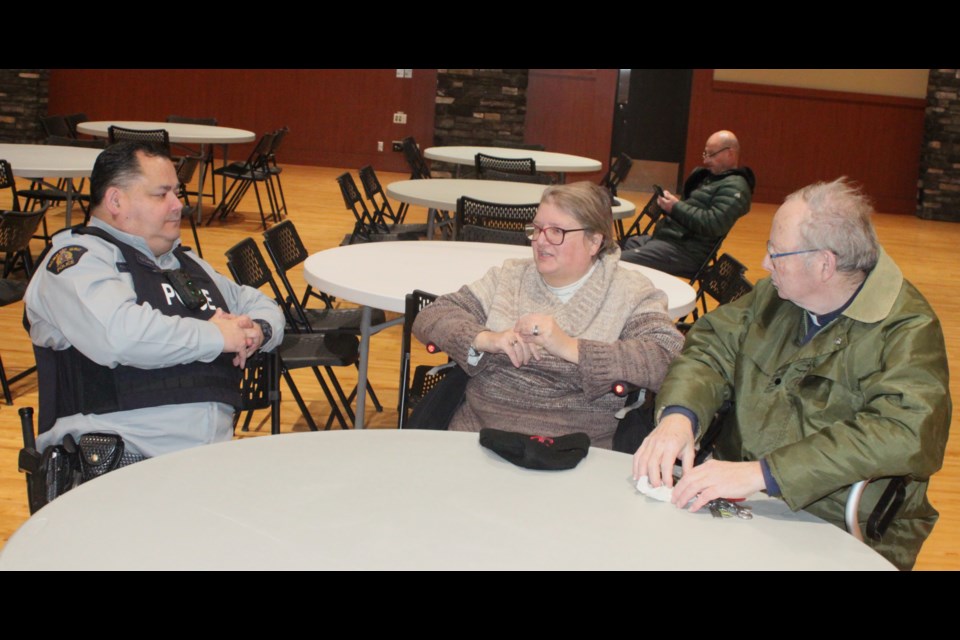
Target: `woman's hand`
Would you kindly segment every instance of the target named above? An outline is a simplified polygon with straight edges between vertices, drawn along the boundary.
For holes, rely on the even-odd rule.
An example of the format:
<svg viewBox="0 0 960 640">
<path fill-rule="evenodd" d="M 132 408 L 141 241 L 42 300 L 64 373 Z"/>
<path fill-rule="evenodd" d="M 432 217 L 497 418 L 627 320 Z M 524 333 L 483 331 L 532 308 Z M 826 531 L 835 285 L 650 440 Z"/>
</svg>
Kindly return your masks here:
<svg viewBox="0 0 960 640">
<path fill-rule="evenodd" d="M 518 368 L 529 363 L 535 356 L 539 360 L 539 356 L 534 354 L 534 345 L 524 343 L 512 329 L 500 332 L 484 331 L 477 335 L 474 342 L 474 347 L 481 352 L 490 353 L 502 353 L 507 355 L 514 366 Z"/>
<path fill-rule="evenodd" d="M 523 343 L 532 348 L 533 357 L 539 360 L 541 356 L 541 350 L 575 364 L 579 362 L 579 351 L 578 340 L 569 336 L 557 325 L 552 316 L 540 314 L 527 314 L 519 318 L 514 328 L 515 333 Z"/>
</svg>

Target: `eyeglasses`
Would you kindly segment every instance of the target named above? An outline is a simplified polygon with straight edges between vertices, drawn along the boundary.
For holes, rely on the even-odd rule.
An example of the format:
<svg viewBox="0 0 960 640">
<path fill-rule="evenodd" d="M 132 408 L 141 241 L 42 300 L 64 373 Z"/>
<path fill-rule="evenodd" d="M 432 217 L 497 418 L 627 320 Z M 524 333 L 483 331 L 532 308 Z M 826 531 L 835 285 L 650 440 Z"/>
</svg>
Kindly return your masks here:
<svg viewBox="0 0 960 640">
<path fill-rule="evenodd" d="M 524 226 L 526 237 L 532 241 L 537 240 L 541 233 L 544 233 L 547 242 L 552 245 L 561 245 L 564 241 L 567 233 L 579 231 L 586 231 L 586 228 L 568 229 L 564 229 L 557 227 L 541 227 L 535 224 L 529 224 Z"/>
<path fill-rule="evenodd" d="M 772 252 L 770 245 L 767 245 L 767 254 L 771 261 L 783 257 L 808 253 L 820 251 L 820 249 L 808 249 L 785 252 L 777 253 Z"/>
<path fill-rule="evenodd" d="M 714 152 L 709 152 L 705 151 L 701 154 L 703 159 L 713 158 L 721 153 L 730 149 L 730 147 L 725 147 L 721 149 Z"/>
</svg>

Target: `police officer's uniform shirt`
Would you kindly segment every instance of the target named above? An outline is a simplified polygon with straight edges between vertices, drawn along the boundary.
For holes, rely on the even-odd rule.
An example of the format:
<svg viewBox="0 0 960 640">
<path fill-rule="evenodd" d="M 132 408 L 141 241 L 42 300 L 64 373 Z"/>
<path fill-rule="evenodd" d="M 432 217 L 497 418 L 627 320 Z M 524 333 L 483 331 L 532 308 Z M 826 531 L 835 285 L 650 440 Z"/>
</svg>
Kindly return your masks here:
<svg viewBox="0 0 960 640">
<path fill-rule="evenodd" d="M 143 368 L 159 368 L 196 361 L 211 362 L 223 351 L 223 336 L 213 323 L 190 318 L 165 315 L 148 304 L 138 305 L 131 275 L 118 270 L 117 262 L 125 262 L 119 248 L 92 235 L 56 234 L 47 262 L 38 267 L 25 296 L 31 339 L 35 345 L 60 350 L 73 346 L 96 363 L 111 367 L 121 364 Z M 54 428 L 38 437 L 39 449 L 60 442 L 68 432 L 75 436 L 92 431 L 119 432 L 131 447 L 148 457 L 200 444 L 231 439 L 233 408 L 221 403 L 210 402 L 161 406 L 99 415 L 74 415 L 59 419 Z M 215 272 L 206 262 L 197 259 L 223 295 L 228 307 L 225 311 L 268 321 L 273 329 L 273 337 L 263 347 L 269 351 L 283 339 L 284 318 L 276 304 L 257 290 L 240 286 Z M 89 222 L 150 258 L 162 269 L 176 269 L 181 265 L 172 251 L 155 258 L 143 238 L 122 232 L 94 217 Z"/>
</svg>

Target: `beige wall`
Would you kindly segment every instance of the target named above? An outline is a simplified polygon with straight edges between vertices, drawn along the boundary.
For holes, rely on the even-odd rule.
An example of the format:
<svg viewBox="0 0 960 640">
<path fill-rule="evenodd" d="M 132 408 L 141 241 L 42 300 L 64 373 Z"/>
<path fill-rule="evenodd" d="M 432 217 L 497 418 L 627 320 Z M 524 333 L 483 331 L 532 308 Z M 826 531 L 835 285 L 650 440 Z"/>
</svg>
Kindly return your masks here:
<svg viewBox="0 0 960 640">
<path fill-rule="evenodd" d="M 714 69 L 714 79 L 718 81 L 739 82 L 766 85 L 783 86 L 925 99 L 926 95 L 929 69 Z"/>
</svg>

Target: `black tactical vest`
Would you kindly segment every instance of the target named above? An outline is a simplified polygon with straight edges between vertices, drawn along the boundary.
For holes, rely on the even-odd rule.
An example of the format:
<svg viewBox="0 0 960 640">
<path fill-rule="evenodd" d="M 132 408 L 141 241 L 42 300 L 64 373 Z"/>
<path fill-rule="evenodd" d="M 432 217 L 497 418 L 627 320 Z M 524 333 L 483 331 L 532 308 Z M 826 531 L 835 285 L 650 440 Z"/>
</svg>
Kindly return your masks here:
<svg viewBox="0 0 960 640">
<path fill-rule="evenodd" d="M 112 368 L 97 364 L 73 347 L 59 351 L 34 346 L 38 372 L 40 413 L 38 421 L 40 434 L 52 428 L 58 418 L 76 414 L 101 414 L 164 405 L 214 401 L 240 407 L 239 386 L 241 371 L 232 364 L 233 354 L 222 354 L 210 363 L 196 362 L 155 369 L 145 369 L 122 365 Z M 137 250 L 96 227 L 85 227 L 72 230 L 76 234 L 96 236 L 118 247 L 125 261 L 117 263 L 118 271 L 131 273 L 138 304 L 148 303 L 165 315 L 210 319 L 218 308 L 228 311 L 224 298 L 209 275 L 182 246 L 173 250 L 181 266 L 206 297 L 207 303 L 195 309 L 189 309 L 175 291 L 165 271 Z"/>
</svg>

